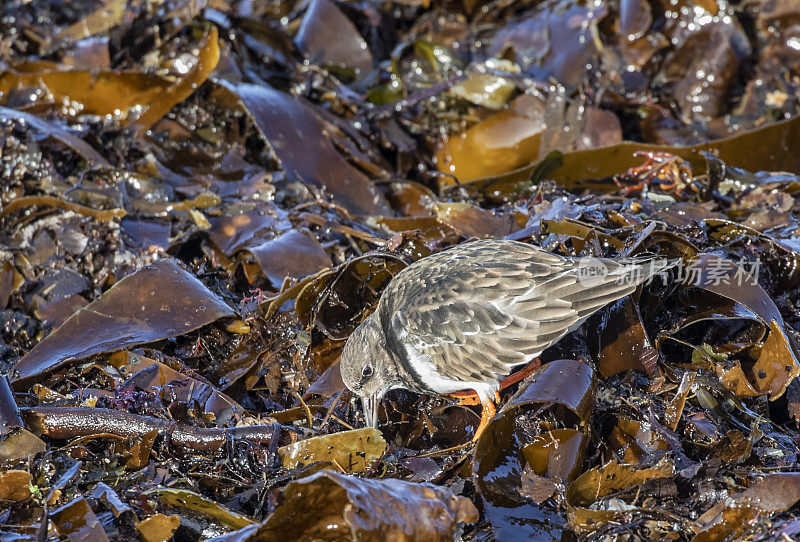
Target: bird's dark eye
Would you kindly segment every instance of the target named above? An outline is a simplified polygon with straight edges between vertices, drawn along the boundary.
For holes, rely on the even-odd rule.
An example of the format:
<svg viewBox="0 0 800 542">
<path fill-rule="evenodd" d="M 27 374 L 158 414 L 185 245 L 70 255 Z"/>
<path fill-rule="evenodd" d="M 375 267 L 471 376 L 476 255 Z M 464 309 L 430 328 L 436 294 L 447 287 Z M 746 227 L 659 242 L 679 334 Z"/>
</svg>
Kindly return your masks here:
<svg viewBox="0 0 800 542">
<path fill-rule="evenodd" d="M 362 378 L 368 378 L 372 376 L 373 374 L 373 367 L 370 365 L 366 365 L 362 370 Z"/>
</svg>

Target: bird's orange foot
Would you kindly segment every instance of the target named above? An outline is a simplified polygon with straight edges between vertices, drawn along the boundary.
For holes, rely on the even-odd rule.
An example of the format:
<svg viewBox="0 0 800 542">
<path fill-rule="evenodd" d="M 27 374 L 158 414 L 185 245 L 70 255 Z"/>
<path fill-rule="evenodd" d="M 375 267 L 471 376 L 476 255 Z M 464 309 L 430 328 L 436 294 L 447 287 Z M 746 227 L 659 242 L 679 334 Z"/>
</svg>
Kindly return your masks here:
<svg viewBox="0 0 800 542">
<path fill-rule="evenodd" d="M 482 406 L 481 419 L 480 423 L 474 434 L 472 441 L 476 443 L 489 422 L 495 415 L 497 410 L 495 404 L 490 400 L 484 401 L 481 402 Z M 497 400 L 499 401 L 499 394 L 495 394 Z"/>
<path fill-rule="evenodd" d="M 448 394 L 453 399 L 457 400 L 457 404 L 465 406 L 472 406 L 476 405 L 481 404 L 478 394 L 471 390 L 466 390 L 462 391 L 455 392 Z"/>
<path fill-rule="evenodd" d="M 501 399 L 498 391 L 495 392 L 494 402 L 490 401 L 482 402 L 476 392 L 471 390 L 466 390 L 447 394 L 452 398 L 457 400 L 459 405 L 472 406 L 482 404 L 481 421 L 473 438 L 473 442 L 476 442 L 485 428 L 489 421 L 493 418 L 497 411 L 494 403 L 499 403 Z M 522 380 L 534 372 L 541 366 L 541 362 L 539 358 L 535 358 L 525 367 L 502 380 L 499 384 L 499 390 L 502 390 Z"/>
</svg>

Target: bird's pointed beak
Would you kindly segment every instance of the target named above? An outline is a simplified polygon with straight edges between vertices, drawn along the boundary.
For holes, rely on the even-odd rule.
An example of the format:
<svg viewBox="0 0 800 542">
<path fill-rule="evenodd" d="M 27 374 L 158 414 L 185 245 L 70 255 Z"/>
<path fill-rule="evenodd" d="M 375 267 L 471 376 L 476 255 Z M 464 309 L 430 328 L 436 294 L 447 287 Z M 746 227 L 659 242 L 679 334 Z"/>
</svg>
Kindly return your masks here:
<svg viewBox="0 0 800 542">
<path fill-rule="evenodd" d="M 385 394 L 385 392 L 362 397 L 361 399 L 366 423 L 368 427 L 376 427 L 378 419 L 378 408 L 382 399 Z"/>
</svg>

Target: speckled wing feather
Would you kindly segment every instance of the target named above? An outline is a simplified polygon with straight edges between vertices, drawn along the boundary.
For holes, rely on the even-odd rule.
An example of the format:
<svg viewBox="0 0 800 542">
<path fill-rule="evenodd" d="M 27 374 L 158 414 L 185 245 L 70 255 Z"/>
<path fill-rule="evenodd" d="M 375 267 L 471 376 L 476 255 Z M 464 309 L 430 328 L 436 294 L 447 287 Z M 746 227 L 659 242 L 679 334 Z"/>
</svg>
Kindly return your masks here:
<svg viewBox="0 0 800 542">
<path fill-rule="evenodd" d="M 514 366 L 527 362 L 580 324 L 599 308 L 630 293 L 649 275 L 640 261 L 596 259 L 608 273 L 594 281 L 581 277 L 582 268 L 579 261 L 560 257 L 525 244 L 505 241 L 479 243 L 474 248 L 469 244 L 434 255 L 409 267 L 396 277 L 382 297 L 378 311 L 391 321 L 389 332 L 433 363 L 438 373 L 445 378 L 466 382 L 495 380 L 510 373 Z"/>
</svg>

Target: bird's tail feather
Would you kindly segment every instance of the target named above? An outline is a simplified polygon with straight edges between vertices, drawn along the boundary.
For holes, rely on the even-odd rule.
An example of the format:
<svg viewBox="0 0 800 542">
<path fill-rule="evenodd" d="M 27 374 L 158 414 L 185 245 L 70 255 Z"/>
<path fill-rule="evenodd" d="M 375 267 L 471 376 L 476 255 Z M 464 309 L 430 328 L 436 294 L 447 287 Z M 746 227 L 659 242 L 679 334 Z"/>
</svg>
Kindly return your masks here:
<svg viewBox="0 0 800 542">
<path fill-rule="evenodd" d="M 665 273 L 678 262 L 662 258 L 652 257 L 653 258 L 617 259 L 587 258 L 578 260 L 576 270 L 580 286 L 562 298 L 570 303 L 580 316 L 587 316 L 603 306 L 633 292 L 640 285 L 658 276 L 666 278 Z"/>
</svg>

